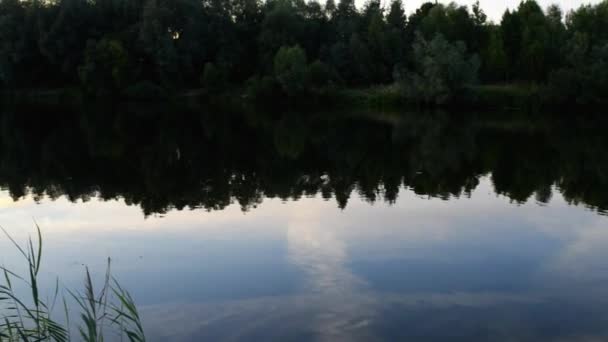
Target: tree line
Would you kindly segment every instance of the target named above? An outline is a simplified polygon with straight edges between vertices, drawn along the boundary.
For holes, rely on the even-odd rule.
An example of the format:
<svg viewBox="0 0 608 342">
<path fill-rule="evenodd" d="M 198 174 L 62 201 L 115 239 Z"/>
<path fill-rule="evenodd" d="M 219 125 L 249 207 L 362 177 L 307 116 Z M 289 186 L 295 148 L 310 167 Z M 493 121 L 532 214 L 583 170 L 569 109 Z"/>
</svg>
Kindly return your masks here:
<svg viewBox="0 0 608 342">
<path fill-rule="evenodd" d="M 288 96 L 298 96 L 311 90 L 341 87 L 362 87 L 397 83 L 402 87 L 404 95 L 424 102 L 443 103 L 466 87 L 476 84 L 527 83 L 547 85 L 556 98 L 571 98 L 580 103 L 602 103 L 608 88 L 608 0 L 595 5 L 584 5 L 566 14 L 555 4 L 543 10 L 535 0 L 523 0 L 516 9 L 506 11 L 499 23 L 490 22 L 478 2 L 470 7 L 455 4 L 426 3 L 408 16 L 401 0 L 392 0 L 385 8 L 380 0 L 370 0 L 361 8 L 357 8 L 353 0 L 327 0 L 324 4 L 314 0 L 63 0 L 0 0 L 0 83 L 5 89 L 26 88 L 48 88 L 79 85 L 92 94 L 137 93 L 162 94 L 167 91 L 200 87 L 213 94 L 244 86 L 252 96 L 281 93 Z"/>
</svg>

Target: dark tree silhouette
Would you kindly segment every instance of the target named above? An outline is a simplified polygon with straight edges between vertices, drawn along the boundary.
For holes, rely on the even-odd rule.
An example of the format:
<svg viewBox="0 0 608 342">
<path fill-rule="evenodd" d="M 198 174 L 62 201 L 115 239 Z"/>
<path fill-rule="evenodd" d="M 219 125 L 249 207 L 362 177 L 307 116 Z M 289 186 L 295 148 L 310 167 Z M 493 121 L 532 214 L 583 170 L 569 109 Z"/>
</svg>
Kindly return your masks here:
<svg viewBox="0 0 608 342">
<path fill-rule="evenodd" d="M 0 4 L 0 86 L 6 89 L 27 88 L 48 88 L 80 85 L 92 94 L 111 94 L 130 93 L 160 87 L 170 91 L 203 86 L 213 94 L 245 84 L 268 88 L 269 93 L 285 89 L 275 77 L 275 58 L 281 49 L 300 46 L 308 62 L 320 62 L 312 70 L 332 75 L 332 86 L 370 86 L 395 82 L 394 76 L 404 70 L 416 73 L 421 64 L 412 46 L 418 33 L 430 41 L 440 34 L 451 44 L 464 44 L 469 55 L 478 55 L 481 61 L 479 80 L 487 82 L 519 82 L 550 83 L 557 93 L 576 94 L 579 102 L 603 102 L 594 95 L 587 99 L 582 92 L 590 88 L 593 95 L 605 91 L 606 80 L 592 81 L 586 75 L 602 71 L 598 76 L 605 77 L 603 50 L 608 41 L 608 0 L 595 5 L 585 5 L 565 15 L 556 5 L 543 10 L 534 0 L 524 0 L 517 9 L 505 13 L 500 23 L 490 22 L 478 3 L 470 7 L 427 2 L 408 17 L 400 0 L 393 0 L 384 7 L 379 0 L 370 0 L 361 8 L 356 8 L 354 0 L 327 1 L 323 3 L 313 0 L 67 0 L 49 1 L 33 0 L 2 0 Z M 325 88 L 329 82 L 310 82 L 300 85 L 306 88 Z"/>
</svg>

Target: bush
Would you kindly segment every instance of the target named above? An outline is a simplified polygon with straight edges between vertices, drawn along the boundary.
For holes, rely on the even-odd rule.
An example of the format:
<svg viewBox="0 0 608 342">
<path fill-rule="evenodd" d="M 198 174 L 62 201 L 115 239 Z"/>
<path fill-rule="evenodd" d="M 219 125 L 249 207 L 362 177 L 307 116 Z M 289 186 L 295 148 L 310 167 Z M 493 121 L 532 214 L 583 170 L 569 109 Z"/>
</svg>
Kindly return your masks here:
<svg viewBox="0 0 608 342">
<path fill-rule="evenodd" d="M 154 83 L 149 81 L 142 81 L 128 87 L 123 93 L 126 98 L 133 100 L 163 100 L 168 98 L 168 95 L 165 89 Z"/>
<path fill-rule="evenodd" d="M 274 74 L 277 81 L 283 91 L 290 97 L 301 95 L 308 88 L 307 61 L 305 52 L 300 46 L 295 46 L 291 47 L 281 47 L 274 58 Z"/>
<path fill-rule="evenodd" d="M 554 72 L 550 75 L 549 83 L 550 93 L 554 102 L 559 103 L 567 101 L 573 101 L 578 104 L 589 105 L 599 105 L 608 103 L 608 68 L 608 43 L 596 45 L 587 56 L 580 57 L 582 53 L 579 51 L 585 48 L 577 44 L 571 44 L 568 55 L 571 56 L 579 56 L 577 60 L 572 60 L 569 66 L 558 70 Z"/>
<path fill-rule="evenodd" d="M 414 71 L 399 72 L 394 76 L 402 85 L 407 99 L 414 102 L 420 102 L 428 104 L 444 104 L 453 98 L 455 94 L 470 85 L 476 83 L 480 63 L 477 57 L 467 57 L 466 48 L 463 42 L 450 43 L 439 34 L 431 41 L 426 40 L 419 33 L 413 45 Z"/>
<path fill-rule="evenodd" d="M 219 68 L 214 64 L 209 62 L 205 64 L 203 73 L 201 77 L 200 82 L 203 88 L 210 92 L 219 92 L 223 91 L 226 87 L 227 82 L 226 75 L 223 69 Z"/>
<path fill-rule="evenodd" d="M 89 41 L 85 53 L 85 61 L 79 68 L 79 77 L 82 84 L 88 92 L 95 93 L 120 90 L 124 85 L 128 76 L 128 68 L 129 58 L 126 50 L 121 42 L 117 40 L 104 39 L 97 42 Z"/>
<path fill-rule="evenodd" d="M 491 85 L 481 85 L 468 88 L 465 95 L 462 99 L 465 105 L 469 105 L 487 108 L 497 108 L 495 107 L 530 109 L 537 108 L 544 104 L 546 97 L 546 89 L 541 86 L 533 84 L 493 84 Z"/>
<path fill-rule="evenodd" d="M 246 96 L 251 99 L 255 101 L 261 101 L 261 100 L 274 98 L 279 91 L 278 86 L 274 79 L 268 76 L 262 77 L 254 76 L 247 81 L 246 86 Z"/>
<path fill-rule="evenodd" d="M 326 64 L 318 60 L 308 66 L 308 79 L 311 85 L 318 88 L 326 86 L 336 82 L 337 78 L 334 71 Z"/>
</svg>

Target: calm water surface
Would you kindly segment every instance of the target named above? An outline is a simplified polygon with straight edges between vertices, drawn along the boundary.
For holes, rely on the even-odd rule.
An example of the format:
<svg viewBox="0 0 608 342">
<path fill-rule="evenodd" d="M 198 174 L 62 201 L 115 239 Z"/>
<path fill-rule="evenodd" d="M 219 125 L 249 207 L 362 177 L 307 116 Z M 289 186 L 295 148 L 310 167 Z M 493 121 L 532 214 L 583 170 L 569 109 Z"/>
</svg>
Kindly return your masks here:
<svg viewBox="0 0 608 342">
<path fill-rule="evenodd" d="M 16 110 L 2 114 L 0 152 L 0 223 L 19 240 L 32 233 L 32 216 L 41 226 L 45 236 L 44 277 L 50 282 L 58 275 L 66 286 L 79 287 L 85 265 L 102 275 L 107 257 L 112 257 L 113 274 L 133 293 L 143 314 L 148 336 L 153 341 L 397 341 L 608 341 L 608 242 L 608 139 L 603 118 L 589 117 L 565 120 L 557 116 L 512 114 L 386 113 L 295 113 L 239 114 L 132 108 L 60 111 Z M 0 239 L 0 262 L 13 266 L 20 262 L 7 241 Z"/>
</svg>

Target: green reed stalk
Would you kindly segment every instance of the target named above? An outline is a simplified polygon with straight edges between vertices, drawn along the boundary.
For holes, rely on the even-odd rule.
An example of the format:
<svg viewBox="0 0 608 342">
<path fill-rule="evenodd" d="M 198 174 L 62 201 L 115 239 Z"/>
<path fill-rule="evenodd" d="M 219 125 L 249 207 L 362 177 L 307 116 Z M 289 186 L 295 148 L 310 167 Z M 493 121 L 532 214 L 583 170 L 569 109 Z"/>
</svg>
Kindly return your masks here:
<svg viewBox="0 0 608 342">
<path fill-rule="evenodd" d="M 0 227 L 2 231 L 24 258 L 28 266 L 28 277 L 23 277 L 3 266 L 0 269 L 4 276 L 4 284 L 0 284 L 0 342 L 67 342 L 71 341 L 70 330 L 71 315 L 65 295 L 62 299 L 66 323 L 63 325 L 57 322 L 51 317 L 60 293 L 59 279 L 57 279 L 51 300 L 41 300 L 38 278 L 42 263 L 43 240 L 40 227 L 36 224 L 37 239 L 36 243 L 29 237 L 25 248 L 18 244 L 4 228 Z M 145 342 L 145 336 L 141 319 L 132 297 L 111 275 L 111 260 L 108 259 L 106 274 L 100 291 L 96 294 L 89 269 L 85 267 L 84 293 L 66 290 L 78 305 L 81 324 L 78 328 L 79 338 L 87 342 L 104 342 L 104 328 L 111 327 L 121 336 L 126 336 L 132 342 Z M 30 290 L 31 298 L 21 298 L 14 292 L 14 281 L 18 281 L 26 285 Z"/>
</svg>

